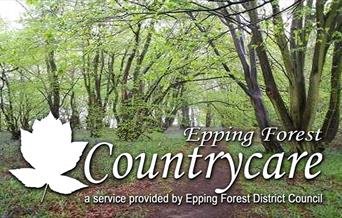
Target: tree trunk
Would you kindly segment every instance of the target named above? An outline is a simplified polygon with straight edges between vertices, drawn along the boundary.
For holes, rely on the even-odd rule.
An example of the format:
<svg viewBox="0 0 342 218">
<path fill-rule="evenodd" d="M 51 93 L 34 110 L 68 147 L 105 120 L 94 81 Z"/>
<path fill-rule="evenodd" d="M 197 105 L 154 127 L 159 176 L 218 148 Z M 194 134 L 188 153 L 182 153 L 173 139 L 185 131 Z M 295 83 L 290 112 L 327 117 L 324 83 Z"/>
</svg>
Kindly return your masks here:
<svg viewBox="0 0 342 218">
<path fill-rule="evenodd" d="M 280 11 L 277 2 L 272 3 L 273 12 L 274 32 L 276 40 L 280 50 L 289 81 L 289 110 L 286 106 L 279 91 L 273 75 L 273 70 L 270 64 L 269 58 L 260 28 L 256 1 L 252 1 L 244 5 L 248 11 L 251 22 L 252 37 L 255 41 L 256 49 L 262 70 L 268 96 L 277 112 L 278 116 L 282 122 L 285 130 L 310 131 L 313 125 L 317 111 L 321 79 L 322 74 L 327 52 L 334 36 L 334 31 L 341 27 L 341 20 L 338 14 L 338 9 L 342 5 L 341 1 L 333 1 L 332 4 L 327 6 L 324 1 L 315 1 L 315 14 L 306 15 L 302 13 L 303 6 L 303 2 L 296 2 L 296 9 L 293 9 L 290 39 L 288 42 L 285 32 L 281 16 L 277 16 Z M 333 67 L 332 71 L 336 70 L 332 76 L 331 92 L 329 108 L 323 127 L 327 142 L 335 136 L 335 132 L 338 126 L 339 109 L 339 93 L 336 88 L 339 84 L 338 78 L 340 77 L 337 72 L 339 67 Z M 311 66 L 308 90 L 306 93 L 304 74 L 304 65 L 307 43 L 311 29 L 308 25 L 312 25 L 312 18 L 316 18 L 316 38 Z M 300 143 L 292 140 L 298 152 L 308 151 L 310 152 L 321 151 L 323 147 L 317 146 L 317 143 Z M 340 57 L 334 57 L 341 54 L 334 53 L 333 66 L 337 66 L 341 62 Z M 306 5 L 312 5 L 314 1 L 308 1 Z"/>
<path fill-rule="evenodd" d="M 250 97 L 254 110 L 260 133 L 261 140 L 264 147 L 267 153 L 268 152 L 274 153 L 277 152 L 281 152 L 284 150 L 283 149 L 280 144 L 276 139 L 272 137 L 269 141 L 265 141 L 261 133 L 262 130 L 268 127 L 270 127 L 268 115 L 266 108 L 262 99 L 262 93 L 259 86 L 257 79 L 256 59 L 254 50 L 252 47 L 252 43 L 249 47 L 250 55 L 250 66 L 249 74 L 245 74 L 245 78 L 248 82 L 249 89 L 251 93 Z"/>
<path fill-rule="evenodd" d="M 97 102 L 93 95 L 89 97 L 88 108 L 87 125 L 87 129 L 90 130 L 90 136 L 93 137 L 99 137 L 100 135 L 100 131 L 103 127 L 104 126 L 103 123 L 104 116 L 105 114 L 102 105 L 99 105 L 98 100 Z"/>
<path fill-rule="evenodd" d="M 190 111 L 190 107 L 186 105 L 184 106 L 182 106 L 181 111 L 182 117 L 181 121 L 180 126 L 181 129 L 185 129 L 191 126 Z"/>
<path fill-rule="evenodd" d="M 2 118 L 2 114 L 0 110 L 0 132 L 2 132 L 2 127 L 3 123 Z"/>
<path fill-rule="evenodd" d="M 205 127 L 209 127 L 211 126 L 212 118 L 212 111 L 211 104 L 209 103 L 207 103 L 206 114 Z"/>
<path fill-rule="evenodd" d="M 59 118 L 60 102 L 60 87 L 59 80 L 56 63 L 55 60 L 55 55 L 53 50 L 50 51 L 49 50 L 46 59 L 47 70 L 49 79 L 48 102 L 50 110 L 52 114 L 56 119 Z"/>
<path fill-rule="evenodd" d="M 332 66 L 331 71 L 331 85 L 330 98 L 329 107 L 327 112 L 325 118 L 322 128 L 322 135 L 324 143 L 330 143 L 335 137 L 337 133 L 339 125 L 340 119 L 340 113 L 341 83 L 342 61 L 342 41 L 338 41 L 340 42 L 336 42 L 334 50 Z"/>
<path fill-rule="evenodd" d="M 80 121 L 79 112 L 77 108 L 77 104 L 75 98 L 75 93 L 73 90 L 70 97 L 71 114 L 70 121 L 70 125 L 73 130 L 81 128 L 80 127 Z"/>
<path fill-rule="evenodd" d="M 245 46 L 244 39 L 241 30 L 240 35 L 237 34 L 234 26 L 230 23 L 228 11 L 225 9 L 222 10 L 224 17 L 225 23 L 229 29 L 233 39 L 236 51 L 240 60 L 243 70 L 244 74 L 244 78 L 247 84 L 248 93 L 246 93 L 249 97 L 251 101 L 260 132 L 265 128 L 270 127 L 268 114 L 266 108 L 262 99 L 262 95 L 257 78 L 257 71 L 255 51 L 253 46 L 254 44 L 253 37 L 248 47 L 249 53 L 249 63 L 246 57 L 247 56 Z M 279 142 L 277 142 L 275 138 L 271 138 L 270 141 L 265 141 L 260 133 L 261 140 L 266 152 L 271 152 L 273 153 L 278 152 L 284 151 Z M 238 15 L 238 21 L 240 18 Z"/>
</svg>

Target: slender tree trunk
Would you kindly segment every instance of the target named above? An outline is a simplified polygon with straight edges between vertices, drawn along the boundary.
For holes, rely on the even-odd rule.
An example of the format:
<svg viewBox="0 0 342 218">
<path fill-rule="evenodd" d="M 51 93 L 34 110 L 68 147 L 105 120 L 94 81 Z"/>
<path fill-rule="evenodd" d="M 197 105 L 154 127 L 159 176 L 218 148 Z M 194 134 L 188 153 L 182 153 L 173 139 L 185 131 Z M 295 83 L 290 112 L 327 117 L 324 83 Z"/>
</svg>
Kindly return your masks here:
<svg viewBox="0 0 342 218">
<path fill-rule="evenodd" d="M 228 13 L 226 10 L 222 10 L 224 16 L 223 20 L 225 25 L 229 28 L 233 38 L 234 44 L 236 49 L 243 68 L 245 79 L 247 83 L 247 86 L 243 83 L 236 79 L 231 73 L 230 69 L 226 63 L 221 63 L 223 67 L 230 76 L 241 88 L 244 92 L 250 99 L 255 112 L 256 117 L 260 131 L 265 128 L 269 126 L 267 111 L 265 107 L 261 97 L 261 92 L 257 80 L 257 74 L 254 53 L 254 51 L 251 57 L 251 67 L 249 66 L 245 55 L 246 55 L 244 50 L 243 39 L 238 37 L 235 32 L 235 28 L 231 26 L 228 15 Z M 192 13 L 188 13 L 190 17 L 195 23 L 197 27 L 201 32 L 205 34 L 208 39 L 209 45 L 213 48 L 214 52 L 217 56 L 221 57 L 220 51 L 216 47 L 214 43 L 208 35 L 207 31 L 201 26 L 197 22 L 195 18 Z M 265 142 L 263 139 L 263 145 L 267 153 L 268 152 L 277 152 L 283 150 L 280 144 L 272 138 L 270 142 Z"/>
<path fill-rule="evenodd" d="M 2 83 L 0 87 L 0 104 L 2 112 L 4 115 L 7 126 L 8 131 L 11 133 L 12 139 L 16 140 L 20 138 L 20 129 L 18 119 L 15 115 L 14 109 L 13 106 L 13 98 L 12 91 L 7 75 L 6 76 L 4 69 L 0 78 L 2 81 Z M 6 94 L 7 98 L 6 99 L 6 106 L 5 103 L 5 98 L 4 94 Z M 6 92 L 4 89 L 5 85 L 6 87 Z"/>
<path fill-rule="evenodd" d="M 50 110 L 52 114 L 55 118 L 59 118 L 60 102 L 60 87 L 58 74 L 57 70 L 57 66 L 55 60 L 55 54 L 53 50 L 50 51 L 49 50 L 46 59 L 47 70 L 49 77 L 49 87 L 48 102 Z"/>
<path fill-rule="evenodd" d="M 248 47 L 249 53 L 249 61 L 248 63 L 244 39 L 241 30 L 239 35 L 237 34 L 234 26 L 230 23 L 228 11 L 225 9 L 223 9 L 224 19 L 225 23 L 229 29 L 233 39 L 236 51 L 240 60 L 243 70 L 244 74 L 244 78 L 247 84 L 248 93 L 246 93 L 250 99 L 252 104 L 260 132 L 265 128 L 270 127 L 268 114 L 266 108 L 262 99 L 262 95 L 257 78 L 257 71 L 255 50 L 253 46 L 254 44 L 253 37 Z M 270 141 L 265 141 L 260 133 L 261 140 L 266 152 L 282 152 L 283 150 L 279 142 L 277 142 L 275 138 L 271 138 Z M 236 19 L 240 20 L 239 15 Z"/>
<path fill-rule="evenodd" d="M 212 108 L 210 103 L 207 103 L 206 114 L 205 127 L 210 127 L 212 122 Z"/>
<path fill-rule="evenodd" d="M 77 105 L 75 97 L 75 93 L 73 90 L 70 97 L 71 114 L 70 121 L 70 125 L 73 130 L 81 128 L 80 127 L 80 121 L 79 112 L 77 108 Z"/>
<path fill-rule="evenodd" d="M 280 144 L 276 139 L 272 137 L 269 141 L 265 141 L 265 140 L 262 136 L 261 131 L 266 128 L 270 127 L 268 115 L 266 108 L 262 99 L 262 93 L 259 86 L 257 79 L 257 74 L 255 54 L 254 50 L 250 44 L 249 48 L 250 52 L 250 63 L 251 67 L 249 73 L 249 74 L 246 78 L 246 80 L 250 82 L 248 82 L 249 89 L 251 93 L 250 97 L 254 110 L 260 133 L 261 140 L 266 152 L 280 152 L 284 151 Z"/>
<path fill-rule="evenodd" d="M 2 112 L 0 110 L 0 132 L 2 132 L 2 127 L 3 123 L 2 118 Z"/>
<path fill-rule="evenodd" d="M 322 129 L 324 143 L 330 143 L 335 137 L 337 133 L 339 125 L 340 119 L 340 115 L 341 87 L 341 83 L 342 61 L 342 41 L 340 41 L 335 44 L 331 72 L 331 85 L 330 98 L 329 107 L 327 112 L 325 118 Z"/>
<path fill-rule="evenodd" d="M 180 125 L 180 128 L 185 129 L 191 126 L 190 111 L 190 107 L 186 105 L 184 105 L 183 107 L 182 105 L 181 111 L 182 117 Z"/>
</svg>

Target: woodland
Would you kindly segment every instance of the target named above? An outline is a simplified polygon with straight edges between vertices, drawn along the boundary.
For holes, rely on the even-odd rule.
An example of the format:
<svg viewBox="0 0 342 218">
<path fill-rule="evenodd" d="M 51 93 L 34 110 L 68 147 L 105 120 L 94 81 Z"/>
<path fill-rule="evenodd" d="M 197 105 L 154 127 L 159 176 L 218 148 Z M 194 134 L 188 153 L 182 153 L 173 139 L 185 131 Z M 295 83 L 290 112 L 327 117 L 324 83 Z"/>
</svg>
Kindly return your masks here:
<svg viewBox="0 0 342 218">
<path fill-rule="evenodd" d="M 324 139 L 322 143 L 303 143 L 292 141 L 290 146 L 292 151 L 322 151 L 336 137 L 340 120 L 341 62 L 341 1 L 257 1 L 193 1 L 159 0 L 133 1 L 78 0 L 60 1 L 28 0 L 24 6 L 26 11 L 19 28 L 13 30 L 2 21 L 0 39 L 0 62 L 1 72 L 0 83 L 1 129 L 10 131 L 14 139 L 20 138 L 20 128 L 30 130 L 32 121 L 45 115 L 50 111 L 54 117 L 70 123 L 73 129 L 86 129 L 92 137 L 99 137 L 103 128 L 111 128 L 122 140 L 137 140 L 140 136 L 152 131 L 163 131 L 173 125 L 183 128 L 196 125 L 227 128 L 231 126 L 248 129 L 263 129 L 274 125 L 288 131 L 305 131 L 321 129 Z M 266 152 L 284 151 L 284 146 L 275 139 L 262 143 Z"/>
<path fill-rule="evenodd" d="M 0 8 L 6 2 L 15 3 L 23 12 L 15 23 L 10 23 L 0 12 L 0 217 L 7 217 L 164 217 L 182 215 L 189 217 L 217 217 L 227 214 L 237 217 L 340 217 L 342 185 L 341 118 L 342 24 L 342 1 L 338 0 L 0 0 Z M 294 167 L 286 160 L 280 170 L 293 173 L 278 180 L 257 177 L 250 180 L 237 175 L 225 178 L 236 171 L 230 165 L 218 163 L 209 182 L 204 177 L 197 180 L 170 180 L 166 178 L 147 181 L 134 178 L 138 170 L 136 165 L 130 166 L 132 173 L 122 180 L 110 179 L 101 184 L 91 185 L 85 189 L 67 196 L 57 194 L 48 189 L 28 189 L 8 172 L 12 169 L 18 169 L 28 164 L 21 155 L 21 129 L 34 133 L 33 123 L 49 114 L 65 123 L 69 122 L 73 133 L 73 141 L 88 141 L 79 165 L 67 175 L 83 182 L 87 181 L 82 168 L 86 154 L 99 142 L 113 143 L 113 154 L 108 155 L 108 148 L 94 153 L 90 174 L 96 181 L 112 171 L 114 157 L 125 152 L 134 157 L 146 152 L 146 161 L 154 155 L 160 157 L 167 153 L 178 154 L 187 157 L 194 149 L 205 156 L 210 152 L 213 157 L 220 152 L 229 155 L 234 163 L 239 163 L 237 157 L 246 157 L 250 176 L 262 172 L 266 164 L 271 170 L 278 164 L 266 162 L 271 156 L 303 157 L 303 161 Z M 323 195 L 324 202 L 320 204 L 262 204 L 248 205 L 220 204 L 214 207 L 172 207 L 140 205 L 127 207 L 123 204 L 84 204 L 84 196 L 110 196 L 176 193 L 183 195 L 190 193 L 210 196 L 214 189 L 225 187 L 233 179 L 237 181 L 227 194 L 240 195 L 252 193 L 271 194 Z M 305 177 L 305 162 L 323 161 L 310 172 L 321 172 L 315 179 L 308 181 Z M 282 140 L 285 132 L 308 133 L 302 140 Z M 198 141 L 187 140 L 184 131 L 190 127 L 198 131 Z M 198 168 L 204 172 L 208 162 L 199 159 Z M 127 168 L 125 161 L 116 164 L 118 171 Z M 229 131 L 241 133 L 239 140 L 230 140 L 238 135 L 229 135 Z M 185 161 L 182 170 L 187 169 L 190 161 Z M 265 129 L 273 132 L 263 135 Z M 313 158 L 312 153 L 318 154 L 319 158 Z M 60 161 L 64 157 L 53 157 Z M 43 194 L 44 202 L 39 204 Z M 320 137 L 319 141 L 309 140 Z"/>
</svg>

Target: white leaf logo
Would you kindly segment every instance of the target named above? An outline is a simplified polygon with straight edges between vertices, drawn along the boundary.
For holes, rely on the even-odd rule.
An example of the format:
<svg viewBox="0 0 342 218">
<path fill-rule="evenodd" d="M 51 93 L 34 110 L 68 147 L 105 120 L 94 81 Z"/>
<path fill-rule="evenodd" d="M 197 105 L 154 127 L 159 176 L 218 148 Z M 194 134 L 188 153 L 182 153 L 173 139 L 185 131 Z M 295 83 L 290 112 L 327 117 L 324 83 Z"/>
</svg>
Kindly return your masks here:
<svg viewBox="0 0 342 218">
<path fill-rule="evenodd" d="M 21 129 L 21 152 L 24 158 L 33 168 L 25 168 L 10 170 L 11 173 L 16 177 L 27 187 L 40 188 L 46 185 L 42 201 L 45 195 L 47 187 L 49 187 L 54 191 L 63 194 L 69 194 L 77 190 L 87 187 L 88 186 L 75 179 L 62 175 L 76 167 L 77 162 L 78 162 L 87 143 L 88 142 L 72 142 L 72 134 L 69 122 L 63 125 L 60 120 L 56 120 L 51 113 L 48 116 L 40 121 L 36 120 L 33 125 L 32 129 L 33 129 L 32 133 Z"/>
</svg>

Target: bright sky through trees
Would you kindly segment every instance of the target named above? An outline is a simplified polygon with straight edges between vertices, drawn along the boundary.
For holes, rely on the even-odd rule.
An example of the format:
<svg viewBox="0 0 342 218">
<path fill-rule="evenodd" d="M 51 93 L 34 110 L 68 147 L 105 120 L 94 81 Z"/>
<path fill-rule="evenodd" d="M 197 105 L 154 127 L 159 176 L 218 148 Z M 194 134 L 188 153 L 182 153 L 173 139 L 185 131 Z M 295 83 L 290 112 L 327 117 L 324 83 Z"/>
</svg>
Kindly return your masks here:
<svg viewBox="0 0 342 218">
<path fill-rule="evenodd" d="M 21 16 L 25 11 L 25 8 L 22 6 L 26 4 L 22 1 L 19 3 L 18 1 L 14 0 L 0 0 L 0 16 L 9 26 L 13 28 L 17 28 L 21 26 L 19 23 L 19 20 Z"/>
</svg>

